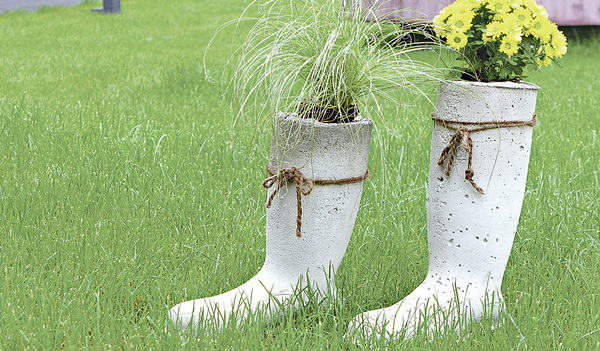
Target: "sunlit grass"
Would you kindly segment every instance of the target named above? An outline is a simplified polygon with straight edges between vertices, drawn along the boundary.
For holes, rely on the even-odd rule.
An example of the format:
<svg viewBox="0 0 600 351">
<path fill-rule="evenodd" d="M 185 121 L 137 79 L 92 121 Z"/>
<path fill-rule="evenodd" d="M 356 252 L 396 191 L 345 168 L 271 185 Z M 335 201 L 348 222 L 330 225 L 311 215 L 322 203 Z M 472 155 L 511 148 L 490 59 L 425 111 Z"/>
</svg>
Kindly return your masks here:
<svg viewBox="0 0 600 351">
<path fill-rule="evenodd" d="M 149 1 L 123 1 L 121 16 L 106 16 L 90 12 L 97 2 L 68 8 L 46 8 L 34 13 L 11 13 L 0 16 L 0 175 L 0 349 L 271 349 L 356 349 L 344 336 L 348 321 L 361 311 L 395 303 L 419 284 L 427 269 L 425 193 L 428 170 L 432 106 L 423 99 L 401 110 L 386 105 L 386 120 L 376 126 L 370 159 L 371 178 L 367 181 L 353 237 L 337 278 L 340 299 L 285 316 L 281 321 L 245 325 L 202 339 L 165 331 L 168 308 L 184 300 L 217 294 L 241 284 L 258 271 L 264 258 L 264 190 L 261 186 L 270 142 L 269 125 L 257 125 L 249 114 L 233 125 L 234 117 L 221 95 L 224 85 L 205 81 L 202 58 L 206 44 L 219 25 L 240 15 L 246 4 L 238 1 Z M 503 284 L 509 319 L 493 332 L 485 323 L 458 337 L 452 334 L 433 340 L 396 341 L 390 348 L 471 349 L 597 349 L 600 341 L 599 257 L 600 117 L 596 110 L 600 100 L 600 40 L 594 39 L 583 44 L 572 44 L 561 68 L 553 66 L 528 78 L 541 87 L 537 109 L 540 125 L 536 126 L 526 195 L 516 239 Z M 213 76 L 230 76 L 224 63 L 250 26 L 242 26 L 214 44 L 207 57 Z"/>
</svg>

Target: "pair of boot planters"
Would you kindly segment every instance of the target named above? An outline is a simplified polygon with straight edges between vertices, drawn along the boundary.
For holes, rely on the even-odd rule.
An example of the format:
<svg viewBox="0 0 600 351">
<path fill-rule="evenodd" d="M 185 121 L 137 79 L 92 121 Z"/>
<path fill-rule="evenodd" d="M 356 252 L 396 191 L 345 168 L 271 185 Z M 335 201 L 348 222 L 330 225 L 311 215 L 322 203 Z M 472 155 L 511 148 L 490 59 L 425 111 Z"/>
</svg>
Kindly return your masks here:
<svg viewBox="0 0 600 351">
<path fill-rule="evenodd" d="M 459 319 L 479 320 L 486 314 L 498 319 L 502 309 L 501 283 L 515 235 L 524 195 L 531 145 L 537 89 L 534 84 L 510 82 L 484 83 L 458 81 L 440 84 L 433 125 L 427 205 L 429 268 L 427 277 L 413 292 L 393 306 L 360 314 L 351 321 L 348 331 L 387 337 L 400 334 L 409 338 L 424 320 L 428 320 L 426 330 L 453 328 Z M 306 290 L 325 298 L 335 293 L 334 275 L 342 259 L 351 235 L 362 195 L 362 183 L 368 175 L 367 164 L 373 122 L 357 116 L 351 123 L 323 123 L 282 113 L 276 119 L 268 168 L 270 175 L 264 184 L 267 189 L 266 260 L 258 274 L 240 287 L 220 295 L 181 303 L 170 310 L 170 316 L 177 328 L 206 326 L 207 322 L 221 326 L 234 318 L 236 322 L 259 310 L 267 319 L 279 315 L 284 307 L 310 297 Z"/>
</svg>

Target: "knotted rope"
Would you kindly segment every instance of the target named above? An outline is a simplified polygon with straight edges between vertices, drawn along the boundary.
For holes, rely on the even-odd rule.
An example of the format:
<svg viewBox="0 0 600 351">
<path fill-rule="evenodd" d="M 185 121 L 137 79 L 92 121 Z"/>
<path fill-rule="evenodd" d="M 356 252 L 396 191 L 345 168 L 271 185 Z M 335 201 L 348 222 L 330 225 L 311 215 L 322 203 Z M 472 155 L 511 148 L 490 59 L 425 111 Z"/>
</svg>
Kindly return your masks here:
<svg viewBox="0 0 600 351">
<path fill-rule="evenodd" d="M 465 172 L 465 178 L 480 194 L 484 194 L 483 189 L 476 184 L 473 179 L 474 173 L 472 166 L 473 144 L 471 134 L 475 132 L 493 129 L 527 126 L 534 127 L 537 123 L 537 119 L 535 113 L 530 121 L 510 121 L 478 122 L 453 121 L 437 118 L 435 114 L 432 114 L 432 120 L 446 128 L 456 132 L 442 152 L 441 156 L 437 163 L 441 166 L 448 160 L 445 173 L 448 177 L 459 146 L 463 147 L 468 154 L 467 169 Z M 477 126 L 473 128 L 467 128 L 463 126 Z"/>
<path fill-rule="evenodd" d="M 314 185 L 338 185 L 354 183 L 362 181 L 369 177 L 369 172 L 368 168 L 363 176 L 340 179 L 312 179 L 308 178 L 298 169 L 294 167 L 285 169 L 281 169 L 277 172 L 273 171 L 267 163 L 267 171 L 270 175 L 263 183 L 263 188 L 270 189 L 277 181 L 277 186 L 265 204 L 267 208 L 271 207 L 273 199 L 279 191 L 287 182 L 295 182 L 297 202 L 297 224 L 296 233 L 297 237 L 301 237 L 302 217 L 302 195 L 307 196 L 312 192 Z"/>
</svg>

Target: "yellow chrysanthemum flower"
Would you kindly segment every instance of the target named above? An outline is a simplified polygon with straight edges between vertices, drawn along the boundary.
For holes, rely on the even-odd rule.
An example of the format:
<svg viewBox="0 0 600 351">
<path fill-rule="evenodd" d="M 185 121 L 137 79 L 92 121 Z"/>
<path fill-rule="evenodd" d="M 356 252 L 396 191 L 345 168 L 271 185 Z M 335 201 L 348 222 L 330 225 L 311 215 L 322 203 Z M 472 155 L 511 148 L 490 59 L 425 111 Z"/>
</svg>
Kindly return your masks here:
<svg viewBox="0 0 600 351">
<path fill-rule="evenodd" d="M 558 27 L 555 23 L 549 20 L 547 20 L 548 22 L 548 26 L 547 30 L 550 35 L 554 35 L 560 32 L 561 32 Z"/>
<path fill-rule="evenodd" d="M 446 37 L 446 36 L 449 31 L 449 26 L 443 22 L 441 23 L 437 22 L 439 23 L 434 23 L 434 28 L 433 28 L 436 35 L 437 36 L 442 38 Z"/>
<path fill-rule="evenodd" d="M 493 21 L 488 24 L 487 24 L 483 38 L 483 40 L 487 42 L 498 38 L 503 34 L 504 26 L 502 22 L 500 21 Z"/>
<path fill-rule="evenodd" d="M 451 32 L 447 34 L 447 44 L 452 48 L 456 50 L 459 50 L 466 46 L 468 39 L 467 35 L 465 33 L 461 32 Z"/>
<path fill-rule="evenodd" d="M 501 23 L 503 28 L 503 34 L 518 42 L 520 42 L 522 38 L 523 33 L 522 28 L 519 23 L 517 16 L 511 13 L 512 14 L 505 14 Z"/>
<path fill-rule="evenodd" d="M 441 14 L 437 14 L 433 19 L 433 26 L 436 36 L 441 37 L 445 37 L 446 29 L 446 24 L 445 22 L 441 20 Z"/>
<path fill-rule="evenodd" d="M 469 14 L 453 14 L 449 19 L 447 22 L 450 26 L 450 30 L 464 32 L 471 28 L 472 24 L 471 22 L 473 17 L 468 15 Z"/>
<path fill-rule="evenodd" d="M 451 10 L 450 12 L 450 7 L 445 7 L 447 8 L 442 9 L 438 15 L 434 17 L 437 17 L 437 21 L 441 22 L 445 22 L 452 14 Z M 435 19 L 434 20 L 435 22 Z"/>
<path fill-rule="evenodd" d="M 535 5 L 530 7 L 530 10 L 536 15 L 534 16 L 539 16 L 543 17 L 547 19 L 548 18 L 548 14 L 544 6 L 543 5 L 535 4 Z"/>
<path fill-rule="evenodd" d="M 551 44 L 547 44 L 543 46 L 543 48 L 542 53 L 546 56 L 550 58 L 556 58 L 558 57 L 558 53 L 555 48 L 553 48 Z"/>
<path fill-rule="evenodd" d="M 552 62 L 552 60 L 550 57 L 546 56 L 543 59 L 538 57 L 537 59 L 537 63 L 539 67 L 545 66 L 549 66 Z"/>
<path fill-rule="evenodd" d="M 503 13 L 509 11 L 510 9 L 507 2 L 504 0 L 490 0 L 487 5 L 487 8 L 492 11 L 495 11 L 499 13 Z"/>
<path fill-rule="evenodd" d="M 553 35 L 552 36 L 551 42 L 551 46 L 556 52 L 556 57 L 561 57 L 566 54 L 567 50 L 567 41 L 562 31 L 558 31 Z"/>
<path fill-rule="evenodd" d="M 522 8 L 523 4 L 523 0 L 509 0 L 509 6 L 513 11 L 518 9 Z"/>
<path fill-rule="evenodd" d="M 546 18 L 542 16 L 537 16 L 532 20 L 526 34 L 531 34 L 535 37 L 539 39 L 543 42 L 547 42 L 550 40 L 552 32 L 552 23 Z"/>
<path fill-rule="evenodd" d="M 519 45 L 517 41 L 509 37 L 504 37 L 502 40 L 499 51 L 504 53 L 506 54 L 510 57 L 519 51 Z"/>
<path fill-rule="evenodd" d="M 473 4 L 461 2 L 458 2 L 454 4 L 453 8 L 452 13 L 455 14 L 465 15 L 471 18 L 475 16 L 474 8 Z"/>
<path fill-rule="evenodd" d="M 472 0 L 472 6 L 474 10 L 476 10 L 486 6 L 488 2 L 488 0 Z"/>
<path fill-rule="evenodd" d="M 517 19 L 520 26 L 524 27 L 528 27 L 533 19 L 531 11 L 527 9 L 520 7 L 516 9 L 515 9 L 513 13 L 516 18 Z"/>
</svg>

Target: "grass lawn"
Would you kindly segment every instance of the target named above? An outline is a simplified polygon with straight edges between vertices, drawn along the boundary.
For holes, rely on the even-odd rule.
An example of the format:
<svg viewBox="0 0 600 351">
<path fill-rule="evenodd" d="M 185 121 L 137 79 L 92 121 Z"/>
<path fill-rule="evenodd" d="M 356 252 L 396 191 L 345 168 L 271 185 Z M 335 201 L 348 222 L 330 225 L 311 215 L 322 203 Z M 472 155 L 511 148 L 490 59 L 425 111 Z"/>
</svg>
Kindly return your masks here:
<svg viewBox="0 0 600 351">
<path fill-rule="evenodd" d="M 0 18 L 0 350 L 151 349 L 357 349 L 343 338 L 348 321 L 362 311 L 397 302 L 420 283 L 427 271 L 425 192 L 427 184 L 432 106 L 421 100 L 400 112 L 388 105 L 388 119 L 377 122 L 370 158 L 371 177 L 367 182 L 352 240 L 338 274 L 339 301 L 291 314 L 274 324 L 250 324 L 201 339 L 165 330 L 168 307 L 185 300 L 212 295 L 238 286 L 258 271 L 264 258 L 265 190 L 261 187 L 270 144 L 270 126 L 248 115 L 236 120 L 222 96 L 223 84 L 204 79 L 203 52 L 217 26 L 240 15 L 246 5 L 243 1 L 126 0 L 118 17 L 90 12 L 100 3 L 89 2 L 69 8 L 44 8 L 34 13 L 7 13 Z M 536 127 L 526 193 L 520 223 L 502 287 L 508 314 L 505 324 L 494 332 L 484 323 L 466 333 L 429 340 L 395 341 L 389 348 L 495 350 L 600 349 L 600 134 L 600 39 L 596 37 L 572 43 L 560 69 L 555 65 L 527 78 L 541 87 L 537 110 L 540 124 Z M 216 41 L 205 60 L 213 77 L 228 76 L 225 62 L 249 26 L 242 24 L 236 32 L 228 30 Z"/>
</svg>

